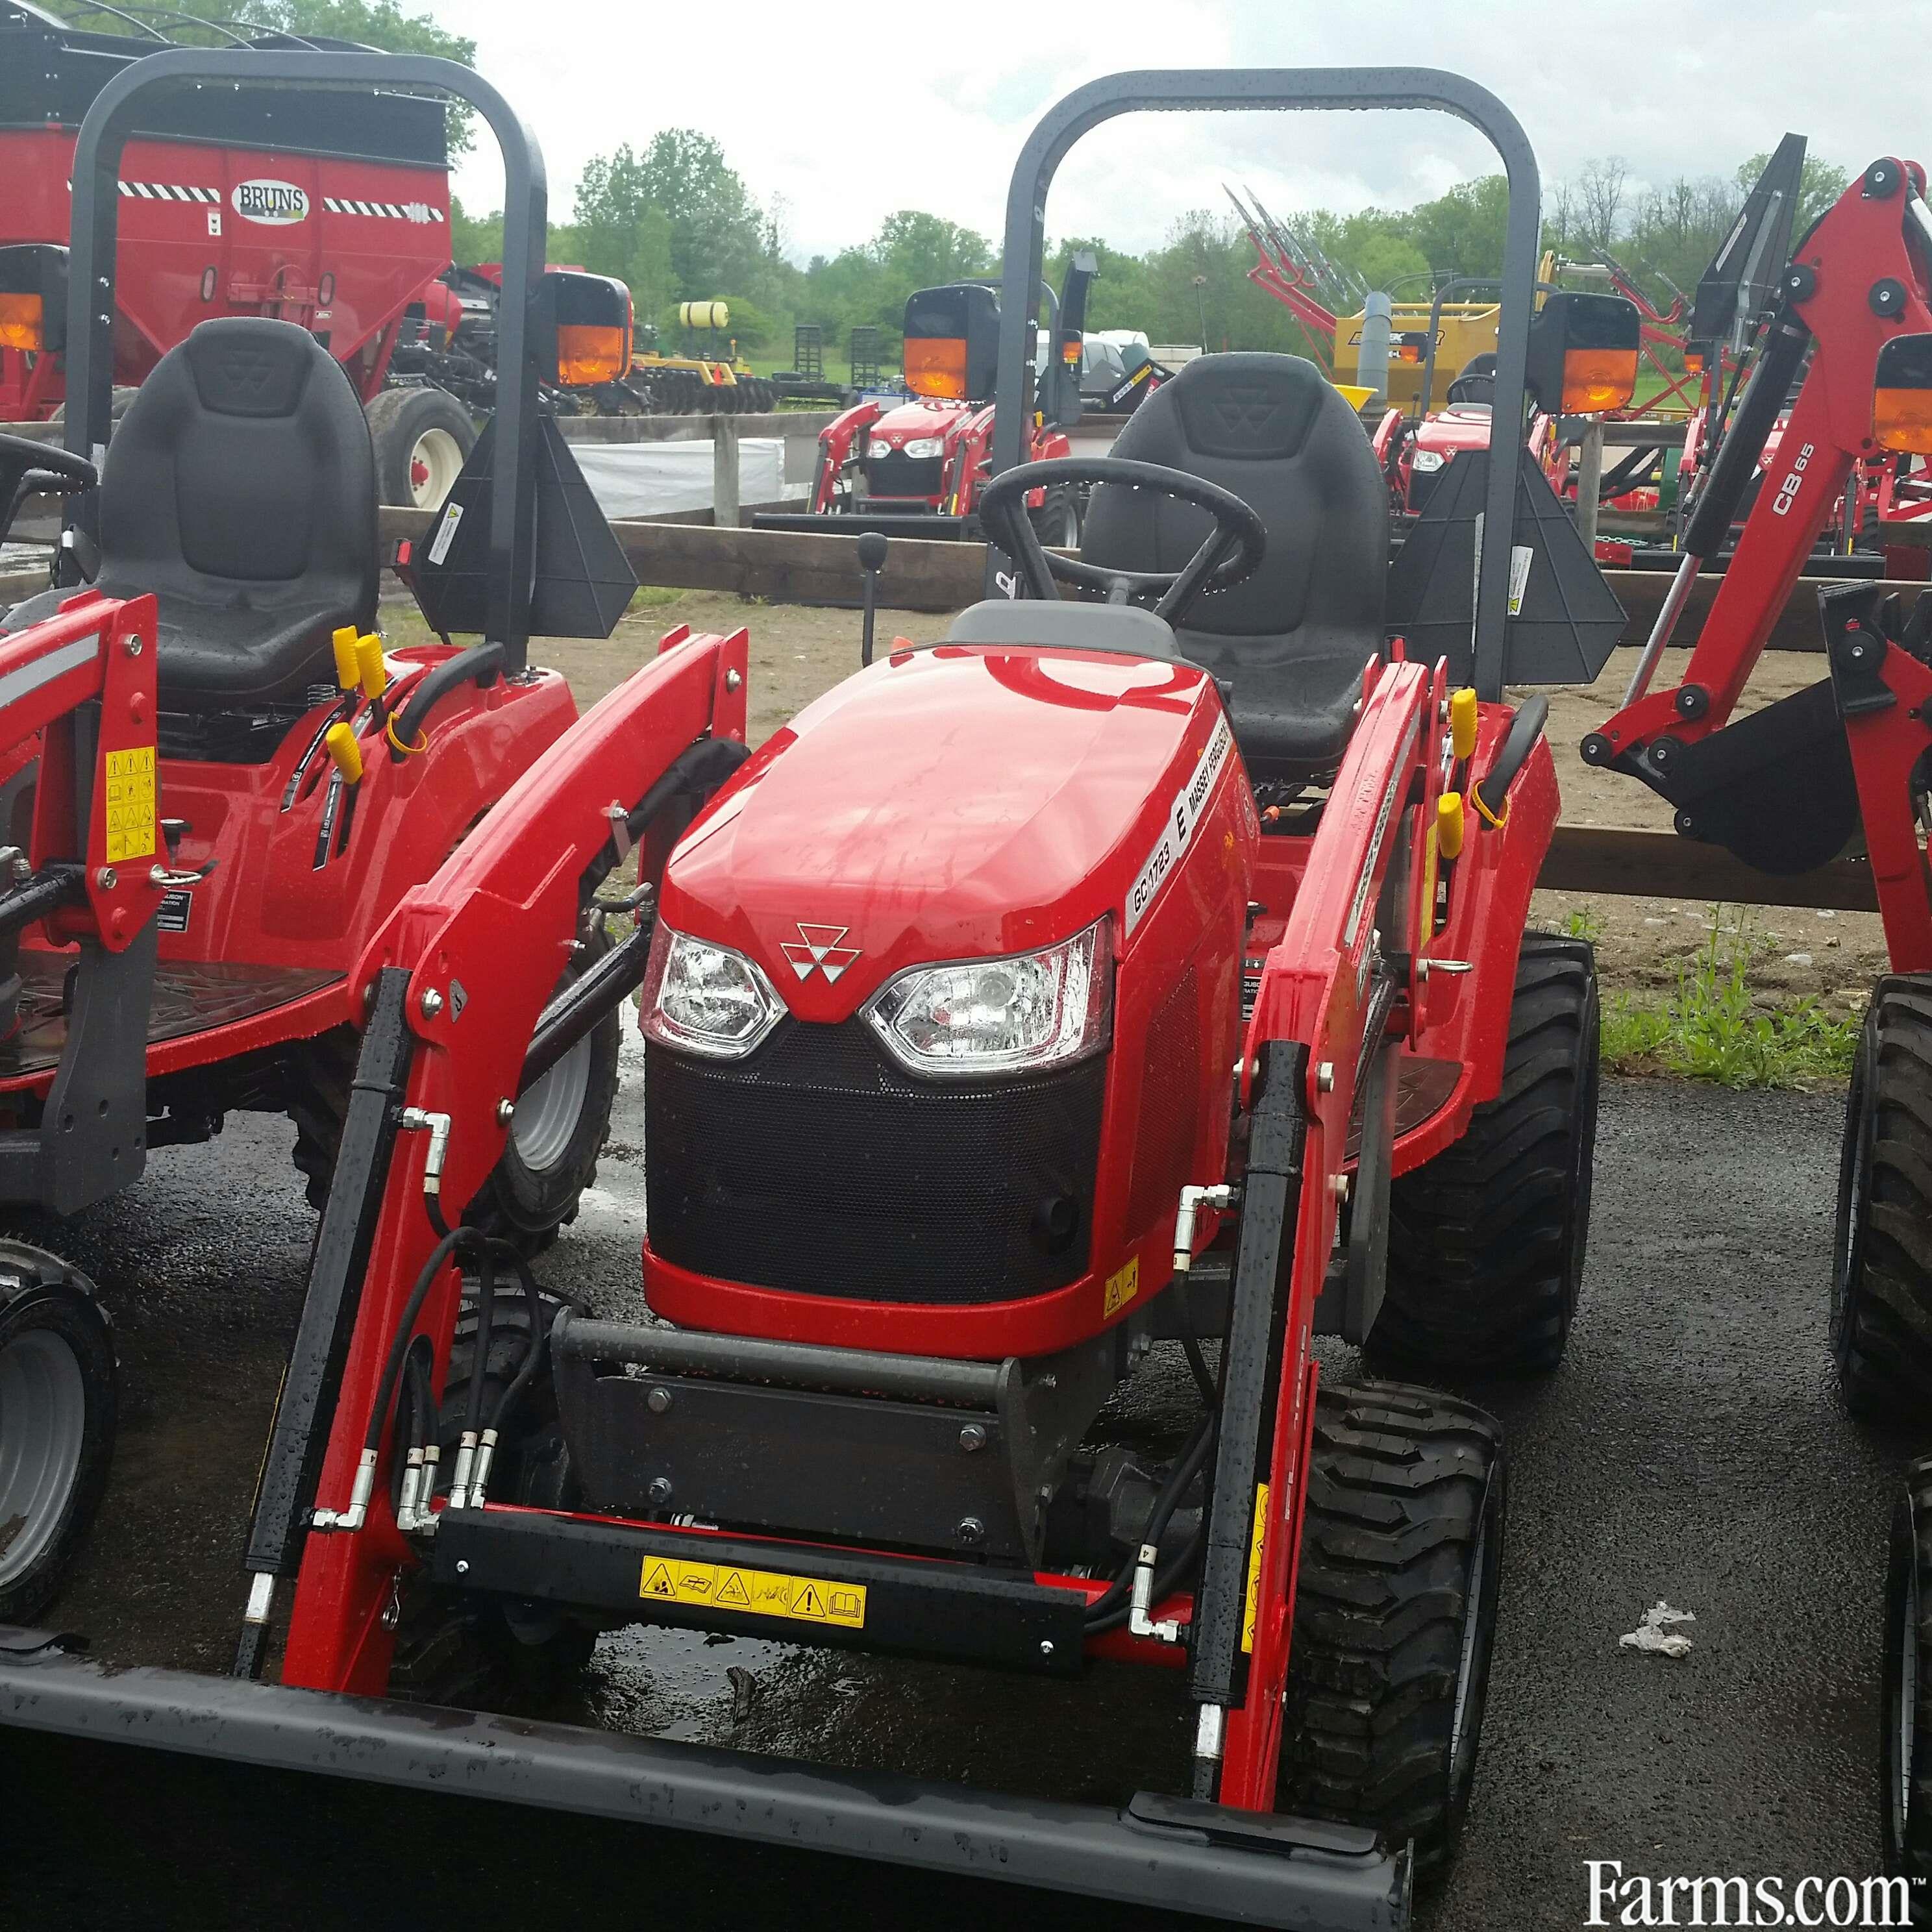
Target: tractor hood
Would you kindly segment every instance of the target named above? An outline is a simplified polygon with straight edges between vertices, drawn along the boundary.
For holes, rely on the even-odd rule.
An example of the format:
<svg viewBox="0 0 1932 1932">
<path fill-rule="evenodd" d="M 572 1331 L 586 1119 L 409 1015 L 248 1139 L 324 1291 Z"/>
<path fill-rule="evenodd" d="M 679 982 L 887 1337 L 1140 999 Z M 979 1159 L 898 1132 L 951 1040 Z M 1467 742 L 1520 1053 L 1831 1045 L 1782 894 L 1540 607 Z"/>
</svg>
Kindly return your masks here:
<svg viewBox="0 0 1932 1932">
<path fill-rule="evenodd" d="M 1490 435 L 1491 411 L 1486 405 L 1457 404 L 1426 419 L 1417 428 L 1416 448 L 1436 451 L 1448 458 L 1464 448 L 1487 449 Z"/>
<path fill-rule="evenodd" d="M 914 964 L 1022 952 L 1066 939 L 1112 911 L 1117 948 L 1126 937 L 1125 898 L 1138 880 L 1144 904 L 1169 875 L 1151 864 L 1179 796 L 1201 772 L 1203 794 L 1231 764 L 1222 710 L 1209 680 L 1194 668 L 1092 652 L 945 645 L 902 652 L 850 679 L 804 711 L 755 754 L 671 854 L 662 891 L 662 916 L 672 928 L 728 945 L 754 958 L 798 1017 L 824 1023 L 845 1019 L 888 980 Z"/>
<path fill-rule="evenodd" d="M 976 412 L 979 405 L 913 398 L 884 410 L 872 423 L 868 431 L 870 447 L 876 453 L 882 444 L 895 449 L 907 442 L 951 437 Z"/>
</svg>

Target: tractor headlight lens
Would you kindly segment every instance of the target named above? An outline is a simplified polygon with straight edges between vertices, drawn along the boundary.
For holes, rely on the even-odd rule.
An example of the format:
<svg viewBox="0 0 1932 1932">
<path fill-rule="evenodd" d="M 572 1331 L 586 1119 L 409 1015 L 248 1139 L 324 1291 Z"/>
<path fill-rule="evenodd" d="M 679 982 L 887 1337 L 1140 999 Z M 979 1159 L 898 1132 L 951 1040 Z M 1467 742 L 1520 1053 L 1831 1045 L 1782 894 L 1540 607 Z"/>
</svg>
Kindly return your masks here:
<svg viewBox="0 0 1932 1932">
<path fill-rule="evenodd" d="M 747 1054 L 761 1042 L 785 1010 L 764 974 L 754 962 L 732 949 L 676 932 L 659 920 L 640 999 L 646 1036 L 667 1046 L 718 1058 L 736 1058 Z"/>
<path fill-rule="evenodd" d="M 1425 473 L 1432 472 L 1444 467 L 1447 460 L 1444 452 L 1429 449 L 1418 449 L 1414 454 L 1412 464 L 1414 470 Z"/>
<path fill-rule="evenodd" d="M 936 459 L 942 455 L 944 446 L 944 438 L 914 439 L 902 446 L 902 454 L 910 458 L 917 460 Z"/>
<path fill-rule="evenodd" d="M 916 968 L 891 981 L 865 1008 L 866 1016 L 895 1058 L 911 1072 L 930 1075 L 969 1075 L 1050 1067 L 1082 1059 L 1107 1044 L 1111 1016 L 1112 964 L 1108 920 L 1105 918 L 1066 942 L 1030 954 Z"/>
</svg>

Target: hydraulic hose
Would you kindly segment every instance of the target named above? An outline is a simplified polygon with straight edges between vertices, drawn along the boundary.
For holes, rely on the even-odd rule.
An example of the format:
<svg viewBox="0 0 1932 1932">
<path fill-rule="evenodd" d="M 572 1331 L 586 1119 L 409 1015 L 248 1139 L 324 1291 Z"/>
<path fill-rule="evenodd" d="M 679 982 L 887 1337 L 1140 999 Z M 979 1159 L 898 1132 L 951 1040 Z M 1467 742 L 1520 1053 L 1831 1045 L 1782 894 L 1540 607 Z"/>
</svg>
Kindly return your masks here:
<svg viewBox="0 0 1932 1932">
<path fill-rule="evenodd" d="M 473 1440 L 482 1430 L 482 1408 L 494 1320 L 496 1279 L 494 1241 L 478 1241 L 476 1329 L 464 1427 L 466 1437 Z"/>
<path fill-rule="evenodd" d="M 1180 1459 L 1177 1462 L 1158 1495 L 1142 1534 L 1142 1543 L 1157 1546 L 1184 1493 L 1207 1462 L 1217 1434 L 1219 1413 L 1211 1412 L 1202 1418 Z M 1084 1621 L 1088 1630 L 1096 1634 L 1115 1627 L 1130 1615 L 1135 1562 L 1131 1558 L 1102 1594 L 1088 1605 Z"/>
<path fill-rule="evenodd" d="M 419 743 L 424 722 L 430 711 L 447 694 L 465 682 L 487 681 L 502 674 L 506 660 L 503 647 L 500 643 L 488 642 L 466 649 L 435 666 L 416 683 L 394 724 L 395 737 L 406 746 Z M 392 761 L 400 762 L 405 754 L 396 750 L 392 740 L 391 752 Z"/>
<path fill-rule="evenodd" d="M 431 1252 L 415 1283 L 400 1319 L 371 1414 L 364 1445 L 364 1456 L 379 1452 L 382 1433 L 416 1322 L 431 1285 L 458 1243 L 472 1232 L 460 1227 L 444 1234 Z"/>
</svg>

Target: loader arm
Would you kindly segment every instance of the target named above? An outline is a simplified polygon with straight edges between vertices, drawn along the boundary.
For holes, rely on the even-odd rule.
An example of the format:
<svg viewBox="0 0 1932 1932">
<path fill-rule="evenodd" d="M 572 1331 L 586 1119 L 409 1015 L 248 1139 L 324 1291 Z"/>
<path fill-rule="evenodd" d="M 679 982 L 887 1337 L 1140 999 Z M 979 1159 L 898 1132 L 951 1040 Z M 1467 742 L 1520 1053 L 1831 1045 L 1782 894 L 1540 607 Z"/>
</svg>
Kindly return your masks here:
<svg viewBox="0 0 1932 1932">
<path fill-rule="evenodd" d="M 712 740 L 742 745 L 746 635 L 692 637 L 680 628 L 668 637 L 658 656 L 596 707 L 528 771 L 433 879 L 409 894 L 369 948 L 356 976 L 372 1010 L 340 1162 L 316 1249 L 301 1327 L 266 1456 L 248 1559 L 254 1580 L 238 1669 L 256 1675 L 276 1579 L 299 1574 L 284 1682 L 314 1688 L 380 1694 L 386 1684 L 393 1638 L 382 1613 L 414 1557 L 395 1525 L 386 1483 L 374 1484 L 366 1450 L 388 1358 L 415 1282 L 438 1246 L 438 1214 L 459 1215 L 501 1156 L 530 1045 L 587 917 L 596 917 L 595 884 L 638 845 L 646 872 L 663 860 L 662 827 L 634 822 L 682 753 Z M 446 1255 L 411 1318 L 415 1331 L 431 1337 L 440 1376 L 457 1316 L 460 1270 Z M 596 980 L 608 1010 L 629 988 L 600 973 Z M 643 952 L 627 952 L 641 979 Z"/>
<path fill-rule="evenodd" d="M 1622 706 L 1583 745 L 1586 761 L 1626 770 L 1664 791 L 1657 782 L 1678 746 L 1699 742 L 1725 728 L 1814 546 L 1844 492 L 1854 465 L 1873 452 L 1871 402 L 1878 350 L 1894 335 L 1932 331 L 1932 282 L 1918 176 L 1895 159 L 1877 161 L 1822 218 L 1797 250 L 1750 378 L 1686 534 L 1684 561 Z M 1672 689 L 1652 691 L 1649 684 L 1696 574 L 1724 544 L 1789 388 L 1809 351 L 1810 359 L 1776 453 L 1706 617 L 1682 681 Z M 1875 176 L 1890 189 L 1881 195 L 1870 187 Z"/>
</svg>

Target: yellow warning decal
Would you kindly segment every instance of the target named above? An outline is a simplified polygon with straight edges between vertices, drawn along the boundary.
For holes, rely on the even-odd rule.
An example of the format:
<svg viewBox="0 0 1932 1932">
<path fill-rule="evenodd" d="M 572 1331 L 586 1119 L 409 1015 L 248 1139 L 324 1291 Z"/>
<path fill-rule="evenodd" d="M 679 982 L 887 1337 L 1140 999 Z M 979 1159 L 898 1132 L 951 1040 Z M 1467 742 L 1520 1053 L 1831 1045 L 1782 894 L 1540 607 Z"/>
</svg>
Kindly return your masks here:
<svg viewBox="0 0 1932 1932">
<path fill-rule="evenodd" d="M 1270 1486 L 1263 1483 L 1257 1486 L 1250 1552 L 1246 1576 L 1242 1646 L 1244 1653 L 1252 1653 L 1256 1627 L 1262 1544 L 1264 1532 Z"/>
<path fill-rule="evenodd" d="M 106 861 L 111 864 L 152 854 L 155 852 L 156 804 L 155 752 L 152 746 L 106 753 L 104 761 L 106 784 Z"/>
<path fill-rule="evenodd" d="M 1137 1256 L 1108 1278 L 1105 1285 L 1103 1303 L 1103 1318 L 1109 1318 L 1136 1298 L 1138 1292 L 1138 1262 Z"/>
<path fill-rule="evenodd" d="M 854 1628 L 864 1626 L 867 1589 L 861 1585 L 742 1568 L 646 1556 L 643 1564 L 640 1592 L 641 1599 Z"/>
</svg>

